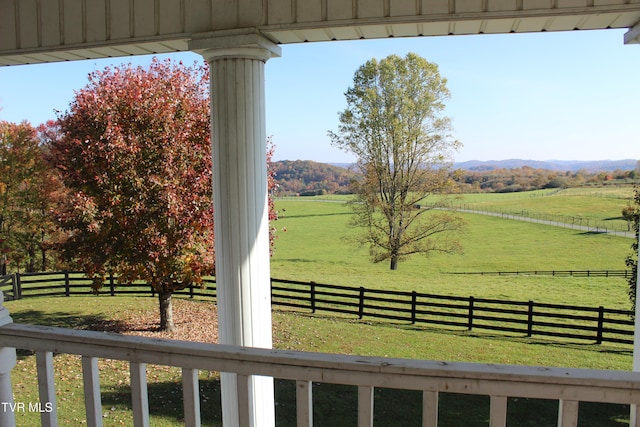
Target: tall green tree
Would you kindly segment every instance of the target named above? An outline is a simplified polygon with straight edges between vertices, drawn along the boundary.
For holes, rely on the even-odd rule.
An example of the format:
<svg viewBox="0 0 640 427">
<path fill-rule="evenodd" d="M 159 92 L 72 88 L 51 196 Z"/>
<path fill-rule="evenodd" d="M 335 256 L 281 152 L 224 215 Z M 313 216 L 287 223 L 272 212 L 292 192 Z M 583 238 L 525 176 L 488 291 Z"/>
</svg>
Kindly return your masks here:
<svg viewBox="0 0 640 427">
<path fill-rule="evenodd" d="M 627 214 L 631 219 L 631 224 L 635 234 L 635 238 L 631 246 L 631 252 L 627 257 L 625 261 L 626 266 L 631 270 L 631 276 L 628 278 L 629 294 L 633 309 L 635 310 L 637 290 L 638 268 L 639 250 L 638 241 L 640 233 L 640 186 L 636 186 L 634 194 L 634 204 L 625 209 Z"/>
<path fill-rule="evenodd" d="M 374 262 L 389 261 L 391 270 L 397 269 L 398 262 L 415 253 L 429 254 L 436 251 L 449 253 L 461 251 L 461 246 L 453 234 L 463 226 L 462 219 L 449 211 L 437 209 L 439 203 L 430 204 L 425 200 L 429 195 L 445 193 L 451 183 L 448 177 L 451 155 L 461 144 L 452 138 L 450 119 L 444 116 L 445 102 L 450 96 L 445 79 L 441 77 L 436 65 L 413 53 L 402 58 L 394 54 L 379 61 L 373 58 L 356 71 L 352 86 L 346 92 L 347 107 L 339 116 L 340 123 L 337 133 L 329 132 L 333 144 L 356 157 L 358 167 L 364 178 L 355 186 L 358 201 L 353 204 L 355 214 L 354 225 L 363 229 L 359 242 L 368 245 Z"/>
<path fill-rule="evenodd" d="M 69 110 L 58 118 L 59 134 L 54 133 L 49 143 L 51 164 L 59 170 L 67 191 L 55 211 L 58 224 L 70 234 L 59 246 L 64 258 L 82 269 L 93 278 L 95 289 L 101 287 L 107 273 L 115 273 L 121 285 L 144 279 L 159 294 L 160 330 L 174 330 L 171 293 L 189 286 L 201 284 L 203 277 L 214 273 L 213 223 L 208 70 L 199 66 L 188 67 L 169 61 L 154 60 L 147 69 L 127 65 L 90 73 L 88 85 L 77 92 Z"/>
</svg>

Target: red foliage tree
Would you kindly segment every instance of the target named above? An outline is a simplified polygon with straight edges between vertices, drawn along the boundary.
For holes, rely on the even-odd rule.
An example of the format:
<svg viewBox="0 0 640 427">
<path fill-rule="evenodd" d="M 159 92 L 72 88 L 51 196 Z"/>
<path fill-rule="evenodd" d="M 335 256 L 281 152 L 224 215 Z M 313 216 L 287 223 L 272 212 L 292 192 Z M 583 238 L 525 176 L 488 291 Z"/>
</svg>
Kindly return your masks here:
<svg viewBox="0 0 640 427">
<path fill-rule="evenodd" d="M 71 234 L 59 247 L 65 259 L 82 268 L 94 281 L 94 288 L 99 289 L 108 273 L 115 273 L 121 285 L 144 279 L 159 295 L 160 330 L 174 330 L 171 296 L 174 291 L 202 283 L 203 276 L 214 274 L 213 222 L 208 71 L 204 67 L 154 60 L 148 68 L 121 66 L 91 73 L 87 86 L 77 92 L 69 110 L 57 118 L 60 134 L 50 140 L 50 161 L 60 172 L 69 193 L 54 211 L 59 225 Z"/>
</svg>

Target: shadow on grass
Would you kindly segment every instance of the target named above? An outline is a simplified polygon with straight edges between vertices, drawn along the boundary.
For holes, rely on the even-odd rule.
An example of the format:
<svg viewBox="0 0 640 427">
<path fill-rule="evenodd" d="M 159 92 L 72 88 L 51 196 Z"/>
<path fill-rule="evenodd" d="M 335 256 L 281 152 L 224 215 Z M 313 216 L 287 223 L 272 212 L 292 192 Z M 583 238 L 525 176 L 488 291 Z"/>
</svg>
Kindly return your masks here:
<svg viewBox="0 0 640 427">
<path fill-rule="evenodd" d="M 592 341 L 573 342 L 565 341 L 554 341 L 550 339 L 527 337 L 523 335 L 513 335 L 484 332 L 476 330 L 456 329 L 444 327 L 436 327 L 425 325 L 414 325 L 407 323 L 399 323 L 391 321 L 378 321 L 370 319 L 361 320 L 345 315 L 345 316 L 315 313 L 315 314 L 296 311 L 277 310 L 278 312 L 290 314 L 295 312 L 295 315 L 310 318 L 333 319 L 355 324 L 364 324 L 382 328 L 398 329 L 447 335 L 454 335 L 460 337 L 464 337 L 477 338 L 500 341 L 505 341 L 535 346 L 577 349 L 587 351 L 628 356 L 633 356 L 633 347 L 623 347 L 605 346 L 601 344 L 596 344 L 595 339 Z"/>
<path fill-rule="evenodd" d="M 100 331 L 119 332 L 132 329 L 124 322 L 111 319 L 101 315 L 87 315 L 61 311 L 47 312 L 39 310 L 21 310 L 21 311 L 13 313 L 11 315 L 15 323 L 34 324 L 48 326 L 76 329 L 80 329 Z"/>
<path fill-rule="evenodd" d="M 76 313 L 59 311 L 49 312 L 38 310 L 22 310 L 10 314 L 15 323 L 40 325 L 72 329 L 102 331 L 118 332 L 130 329 L 126 323 L 117 320 L 109 319 L 104 316 L 98 315 L 81 315 Z M 33 354 L 32 350 L 18 349 L 16 354 L 22 358 Z"/>
<path fill-rule="evenodd" d="M 149 412 L 152 416 L 166 419 L 171 424 L 184 423 L 184 413 L 181 382 L 162 382 L 160 383 L 149 383 L 147 387 L 148 392 Z M 202 426 L 222 426 L 220 395 L 220 383 L 218 379 L 200 380 L 200 399 Z M 131 389 L 127 384 L 122 386 L 102 388 L 102 404 L 104 408 L 114 408 L 126 411 L 131 410 Z"/>
<path fill-rule="evenodd" d="M 22 310 L 18 312 L 11 313 L 14 322 L 19 323 L 32 324 L 57 327 L 77 329 L 89 329 L 91 325 L 95 325 L 106 320 L 104 316 L 89 315 L 80 315 L 75 313 L 58 311 L 56 312 L 47 312 L 39 310 Z"/>
<path fill-rule="evenodd" d="M 313 383 L 313 425 L 338 427 L 357 425 L 357 386 Z M 422 425 L 422 392 L 380 388 L 375 390 L 374 417 L 376 426 L 393 426 L 418 427 Z M 439 399 L 438 418 L 440 427 L 489 426 L 490 397 L 447 393 L 441 393 Z M 557 426 L 558 402 L 551 400 L 509 398 L 507 416 L 510 426 Z M 165 419 L 169 423 L 182 423 L 184 418 L 181 384 L 174 382 L 148 384 L 149 408 L 151 416 Z M 579 424 L 586 427 L 620 427 L 628 424 L 629 407 L 624 405 L 599 404 L 584 402 L 579 405 Z M 296 387 L 294 381 L 275 379 L 276 425 L 280 427 L 296 426 L 296 405 L 295 401 Z M 220 400 L 221 396 L 219 379 L 200 380 L 200 399 L 202 426 L 220 426 L 222 418 Z M 123 410 L 131 410 L 130 387 L 119 386 L 113 389 L 103 391 L 102 398 L 104 407 L 113 407 Z"/>
<path fill-rule="evenodd" d="M 608 234 L 608 231 L 606 230 L 593 229 L 595 230 L 584 231 L 586 232 L 577 233 L 578 235 L 585 236 L 599 235 Z"/>
<path fill-rule="evenodd" d="M 475 330 L 470 331 L 465 329 L 455 329 L 444 327 L 435 327 L 424 325 L 413 325 L 406 323 L 397 323 L 389 321 L 378 321 L 369 319 L 363 320 L 355 319 L 352 317 L 342 317 L 296 312 L 296 314 L 313 318 L 318 318 L 323 317 L 343 320 L 344 322 L 361 323 L 377 327 L 396 329 L 401 329 L 411 331 L 418 331 L 449 335 L 454 335 L 460 337 L 468 337 L 511 342 L 532 345 L 561 348 L 569 348 L 596 352 L 629 356 L 633 355 L 633 347 L 624 347 L 604 346 L 593 341 L 586 340 L 582 341 L 556 341 L 548 339 L 515 335 L 501 334 L 486 332 Z"/>
</svg>

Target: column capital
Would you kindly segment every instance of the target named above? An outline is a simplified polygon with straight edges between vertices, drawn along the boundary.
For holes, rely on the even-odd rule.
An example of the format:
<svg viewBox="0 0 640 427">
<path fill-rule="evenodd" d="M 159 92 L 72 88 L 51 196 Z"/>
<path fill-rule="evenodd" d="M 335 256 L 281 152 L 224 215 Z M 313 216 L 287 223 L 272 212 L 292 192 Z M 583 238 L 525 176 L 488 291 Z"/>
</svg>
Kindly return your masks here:
<svg viewBox="0 0 640 427">
<path fill-rule="evenodd" d="M 275 43 L 263 35 L 256 29 L 241 29 L 239 30 L 230 30 L 202 33 L 193 35 L 189 43 L 189 49 L 200 54 L 209 62 L 217 59 L 228 58 L 247 58 L 260 60 L 264 62 L 273 57 L 281 57 L 281 48 Z"/>
</svg>

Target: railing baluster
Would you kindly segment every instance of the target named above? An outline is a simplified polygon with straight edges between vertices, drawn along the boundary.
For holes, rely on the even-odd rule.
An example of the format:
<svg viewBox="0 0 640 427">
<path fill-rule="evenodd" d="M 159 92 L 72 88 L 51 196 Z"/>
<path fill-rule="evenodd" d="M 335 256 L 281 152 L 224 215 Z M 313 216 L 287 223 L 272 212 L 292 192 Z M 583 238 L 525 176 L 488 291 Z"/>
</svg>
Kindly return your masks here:
<svg viewBox="0 0 640 427">
<path fill-rule="evenodd" d="M 7 347 L 0 347 L 0 401 L 3 405 L 0 409 L 0 426 L 7 427 L 15 427 L 15 414 L 10 408 L 14 402 L 13 397 L 13 393 L 11 379 L 11 372 L 16 364 L 16 352 L 15 348 Z M 3 306 L 4 298 L 3 294 L 0 290 L 0 326 L 8 325 L 12 323 L 12 319 L 7 309 Z"/>
<path fill-rule="evenodd" d="M 98 365 L 98 359 L 94 357 L 82 357 L 82 368 L 84 388 L 84 394 L 87 423 L 88 427 L 103 427 L 102 414 L 102 409 L 100 389 L 100 383 Z"/>
<path fill-rule="evenodd" d="M 640 405 L 632 404 L 630 406 L 630 419 L 629 426 L 632 427 L 640 427 Z"/>
<path fill-rule="evenodd" d="M 297 427 L 312 427 L 313 423 L 312 389 L 312 381 L 298 380 L 296 383 L 296 403 L 297 423 Z"/>
<path fill-rule="evenodd" d="M 148 397 L 146 371 L 146 363 L 132 363 L 130 365 L 130 381 L 132 397 L 132 404 L 134 427 L 149 427 L 149 414 Z"/>
<path fill-rule="evenodd" d="M 374 393 L 374 388 L 370 386 L 358 386 L 358 427 L 373 427 Z"/>
<path fill-rule="evenodd" d="M 184 413 L 185 425 L 189 427 L 199 427 L 201 424 L 200 403 L 199 388 L 198 370 L 194 369 L 182 368 L 183 399 L 184 405 Z"/>
<path fill-rule="evenodd" d="M 250 377 L 247 375 L 237 374 L 237 378 L 238 412 L 239 427 L 249 427 L 250 425 L 249 391 L 250 385 Z"/>
<path fill-rule="evenodd" d="M 51 411 L 41 411 L 41 423 L 42 427 L 58 427 L 57 414 L 57 409 L 54 376 L 53 357 L 53 353 L 49 351 L 40 351 L 36 353 L 36 363 L 38 375 L 38 383 L 40 403 L 43 407 L 46 405 L 51 405 Z"/>
<path fill-rule="evenodd" d="M 491 396 L 490 401 L 490 427 L 506 427 L 507 409 L 507 396 Z"/>
<path fill-rule="evenodd" d="M 561 400 L 559 401 L 558 420 L 558 427 L 576 427 L 578 422 L 578 417 L 579 401 Z"/>
<path fill-rule="evenodd" d="M 422 427 L 437 427 L 438 423 L 438 399 L 439 393 L 436 391 L 423 391 L 422 418 Z"/>
</svg>

